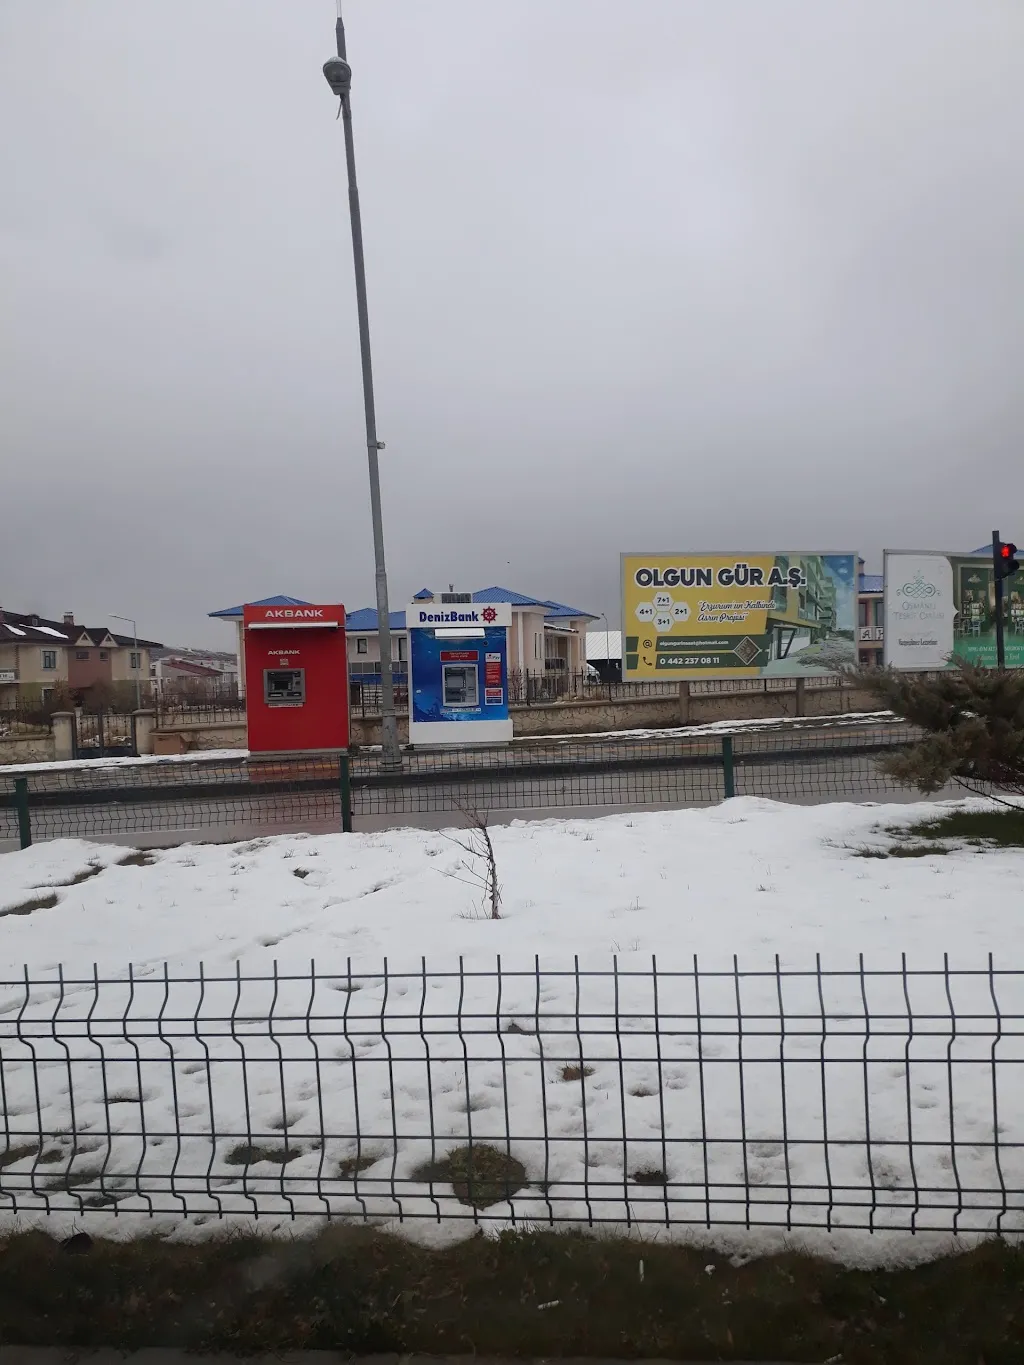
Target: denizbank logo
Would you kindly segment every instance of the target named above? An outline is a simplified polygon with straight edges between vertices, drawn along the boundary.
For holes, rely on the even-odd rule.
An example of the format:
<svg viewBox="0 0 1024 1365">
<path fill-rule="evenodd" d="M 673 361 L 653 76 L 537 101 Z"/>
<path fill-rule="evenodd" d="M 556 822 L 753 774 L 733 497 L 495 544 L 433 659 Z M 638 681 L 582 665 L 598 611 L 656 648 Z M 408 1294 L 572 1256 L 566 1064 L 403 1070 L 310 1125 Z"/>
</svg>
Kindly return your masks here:
<svg viewBox="0 0 1024 1365">
<path fill-rule="evenodd" d="M 433 624 L 480 624 L 482 617 L 476 610 L 461 612 L 457 611 L 431 612 L 420 610 L 418 616 L 420 625 Z M 496 613 L 490 612 L 488 619 L 494 620 Z"/>
<path fill-rule="evenodd" d="M 925 580 L 923 573 L 919 570 L 914 576 L 912 581 L 905 584 L 897 590 L 899 596 L 920 601 L 934 597 L 939 591 L 938 587 L 932 582 Z"/>
</svg>

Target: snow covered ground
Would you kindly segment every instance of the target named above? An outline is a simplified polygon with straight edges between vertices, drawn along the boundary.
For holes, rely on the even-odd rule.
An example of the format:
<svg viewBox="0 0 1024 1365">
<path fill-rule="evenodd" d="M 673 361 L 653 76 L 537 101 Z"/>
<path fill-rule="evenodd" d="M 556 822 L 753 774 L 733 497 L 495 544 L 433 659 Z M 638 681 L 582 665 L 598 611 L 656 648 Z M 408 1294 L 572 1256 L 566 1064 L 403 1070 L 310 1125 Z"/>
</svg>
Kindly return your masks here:
<svg viewBox="0 0 1024 1365">
<path fill-rule="evenodd" d="M 742 798 L 708 809 L 515 824 L 492 830 L 504 917 L 482 917 L 475 861 L 441 832 L 406 829 L 365 835 L 291 836 L 156 851 L 124 866 L 125 848 L 62 840 L 0 857 L 0 1101 L 9 1127 L 0 1190 L 8 1221 L 82 1224 L 123 1236 L 154 1226 L 124 1213 L 181 1199 L 199 1217 L 153 1220 L 175 1236 L 219 1229 L 218 1213 L 251 1217 L 254 1190 L 272 1228 L 289 1212 L 443 1216 L 443 1232 L 469 1212 L 442 1182 L 429 1186 L 420 1166 L 468 1139 L 511 1147 L 531 1185 L 487 1215 L 500 1221 L 672 1219 L 672 1232 L 747 1251 L 783 1242 L 787 1217 L 821 1229 L 795 1233 L 796 1241 L 850 1261 L 905 1259 L 947 1248 L 951 1235 L 1024 1228 L 1023 982 L 1017 904 L 1024 854 L 1007 848 L 898 859 L 859 856 L 942 807 L 852 805 L 798 807 Z M 240 1168 L 227 1160 L 242 1141 L 298 1157 Z M 636 1183 L 642 1170 L 665 1172 L 667 1186 Z M 780 1230 L 745 1232 L 746 1215 Z M 348 1160 L 370 1161 L 354 1185 Z M 873 1239 L 854 1228 L 891 1229 Z"/>
</svg>

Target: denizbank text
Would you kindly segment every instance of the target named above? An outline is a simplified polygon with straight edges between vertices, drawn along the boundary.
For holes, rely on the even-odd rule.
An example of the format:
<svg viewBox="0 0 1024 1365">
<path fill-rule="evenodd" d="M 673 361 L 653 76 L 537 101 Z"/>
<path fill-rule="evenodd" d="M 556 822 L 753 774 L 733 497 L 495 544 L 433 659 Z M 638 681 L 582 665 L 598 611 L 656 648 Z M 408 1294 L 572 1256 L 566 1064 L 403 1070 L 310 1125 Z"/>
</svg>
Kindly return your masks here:
<svg viewBox="0 0 1024 1365">
<path fill-rule="evenodd" d="M 475 611 L 463 612 L 452 611 L 442 612 L 428 612 L 420 610 L 418 614 L 420 624 L 481 624 L 481 619 L 479 613 Z"/>
</svg>

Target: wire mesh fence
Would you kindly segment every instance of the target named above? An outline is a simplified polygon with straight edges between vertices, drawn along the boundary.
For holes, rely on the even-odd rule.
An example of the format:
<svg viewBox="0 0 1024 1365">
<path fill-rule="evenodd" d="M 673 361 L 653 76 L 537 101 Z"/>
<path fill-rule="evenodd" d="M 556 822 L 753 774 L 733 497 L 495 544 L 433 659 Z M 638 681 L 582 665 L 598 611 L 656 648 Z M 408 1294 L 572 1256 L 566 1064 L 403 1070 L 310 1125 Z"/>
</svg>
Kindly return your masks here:
<svg viewBox="0 0 1024 1365">
<path fill-rule="evenodd" d="M 381 772 L 378 753 L 362 750 L 342 759 L 330 754 L 274 758 L 151 759 L 112 765 L 87 764 L 0 775 L 0 840 L 48 839 L 215 829 L 228 833 L 338 830 L 366 817 L 391 819 L 470 808 L 482 812 L 709 805 L 739 794 L 803 803 L 899 795 L 903 790 L 881 770 L 878 760 L 910 742 L 914 733 L 903 724 L 873 723 L 739 732 L 535 742 L 506 746 L 406 752 L 400 773 Z"/>
<path fill-rule="evenodd" d="M 257 762 L 241 752 L 237 758 L 138 760 L 109 765 L 90 763 L 31 772 L 20 779 L 0 777 L 0 839 L 13 839 L 19 816 L 28 815 L 33 840 L 156 832 L 235 828 L 242 837 L 247 829 L 341 829 L 341 804 L 338 757 L 329 754 Z M 19 812 L 19 784 L 22 806 Z"/>
<path fill-rule="evenodd" d="M 964 1232 L 1019 1231 L 1024 1220 L 1024 974 L 993 965 L 873 968 L 826 970 L 819 959 L 805 970 L 710 968 L 693 958 L 680 971 L 649 965 L 605 970 L 489 967 L 352 970 L 220 975 L 141 971 L 121 977 L 61 973 L 0 981 L 0 1208 L 12 1215 L 42 1212 L 429 1219 L 589 1225 L 603 1223 Z"/>
</svg>

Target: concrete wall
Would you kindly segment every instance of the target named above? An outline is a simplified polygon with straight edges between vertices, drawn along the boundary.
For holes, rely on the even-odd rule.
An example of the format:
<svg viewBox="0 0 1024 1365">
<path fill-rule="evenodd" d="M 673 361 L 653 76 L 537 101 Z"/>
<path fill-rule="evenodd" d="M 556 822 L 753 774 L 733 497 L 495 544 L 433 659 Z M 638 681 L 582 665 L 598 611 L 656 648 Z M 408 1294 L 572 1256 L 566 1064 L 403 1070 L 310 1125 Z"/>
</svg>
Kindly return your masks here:
<svg viewBox="0 0 1024 1365">
<path fill-rule="evenodd" d="M 877 709 L 878 703 L 869 693 L 832 687 L 806 689 L 795 685 L 766 693 L 719 694 L 645 698 L 609 702 L 605 700 L 581 701 L 512 708 L 515 734 L 519 737 L 588 733 L 643 728 L 671 728 L 686 724 L 697 725 L 720 721 L 824 716 Z M 154 731 L 153 740 L 155 752 L 176 752 L 245 747 L 245 724 L 237 722 L 183 725 Z M 353 717 L 351 727 L 352 743 L 358 745 L 380 744 L 380 719 Z M 398 716 L 399 734 L 403 743 L 408 741 L 407 717 Z"/>
<path fill-rule="evenodd" d="M 516 737 L 573 734 L 642 728 L 670 728 L 682 723 L 679 698 L 665 698 L 647 698 L 618 702 L 596 701 L 582 701 L 511 708 Z"/>
<path fill-rule="evenodd" d="M 0 738 L 0 767 L 4 766 L 38 762 L 49 762 L 55 759 L 55 746 L 53 734 L 46 734 L 41 736 L 12 738 Z"/>
<path fill-rule="evenodd" d="M 246 749 L 246 726 L 244 722 L 203 723 L 188 723 L 154 729 L 151 736 L 152 752 L 159 754 L 170 754 L 205 750 L 236 749 Z"/>
<path fill-rule="evenodd" d="M 246 727 L 244 721 L 170 726 L 154 730 L 152 734 L 152 753 L 165 754 L 238 748 L 246 748 Z M 371 745 L 380 743 L 380 719 L 376 718 L 363 720 L 353 717 L 351 724 L 351 742 L 355 745 Z M 408 741 L 408 718 L 401 715 L 398 719 L 399 738 L 404 744 Z"/>
</svg>

